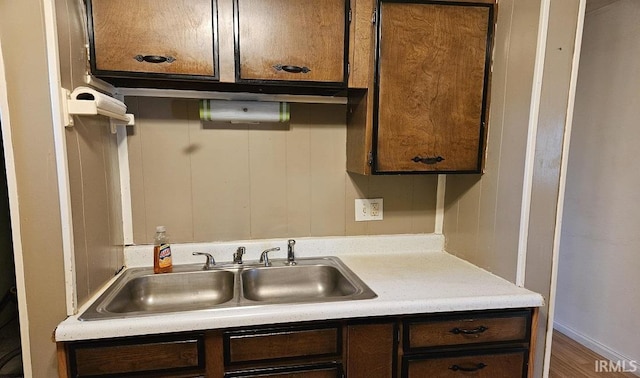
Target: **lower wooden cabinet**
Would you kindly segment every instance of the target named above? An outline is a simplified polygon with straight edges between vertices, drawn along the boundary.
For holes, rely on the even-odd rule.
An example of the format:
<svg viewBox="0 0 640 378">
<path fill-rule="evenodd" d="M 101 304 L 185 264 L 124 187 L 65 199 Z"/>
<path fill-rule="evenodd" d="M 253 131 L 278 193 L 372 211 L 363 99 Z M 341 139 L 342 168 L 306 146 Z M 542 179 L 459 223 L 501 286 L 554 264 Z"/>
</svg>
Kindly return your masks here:
<svg viewBox="0 0 640 378">
<path fill-rule="evenodd" d="M 206 377 L 219 378 L 258 377 L 281 378 L 368 378 L 479 377 L 504 378 L 527 377 L 529 373 L 529 352 L 532 348 L 531 329 L 536 309 L 517 309 L 439 314 L 432 314 L 271 325 L 143 337 L 133 337 L 58 343 L 60 370 L 60 377 Z"/>
</svg>

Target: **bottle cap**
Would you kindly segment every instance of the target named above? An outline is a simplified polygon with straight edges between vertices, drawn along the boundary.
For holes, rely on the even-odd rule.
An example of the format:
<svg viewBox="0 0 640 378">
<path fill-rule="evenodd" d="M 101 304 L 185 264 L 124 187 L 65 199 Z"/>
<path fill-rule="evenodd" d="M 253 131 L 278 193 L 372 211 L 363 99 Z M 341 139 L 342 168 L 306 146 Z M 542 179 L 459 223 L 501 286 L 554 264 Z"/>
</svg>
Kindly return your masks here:
<svg viewBox="0 0 640 378">
<path fill-rule="evenodd" d="M 156 228 L 156 232 L 166 232 L 166 227 L 164 226 L 157 226 Z"/>
</svg>

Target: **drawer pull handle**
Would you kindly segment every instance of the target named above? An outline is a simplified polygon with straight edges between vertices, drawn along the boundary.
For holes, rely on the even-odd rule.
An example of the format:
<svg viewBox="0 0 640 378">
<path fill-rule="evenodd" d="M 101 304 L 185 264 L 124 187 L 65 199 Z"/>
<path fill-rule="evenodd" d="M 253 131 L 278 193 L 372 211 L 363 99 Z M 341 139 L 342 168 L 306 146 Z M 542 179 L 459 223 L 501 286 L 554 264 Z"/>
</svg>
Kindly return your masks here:
<svg viewBox="0 0 640 378">
<path fill-rule="evenodd" d="M 411 160 L 414 162 L 418 163 L 418 162 L 429 165 L 435 164 L 441 162 L 445 160 L 444 158 L 440 156 L 432 157 L 426 157 L 416 156 Z"/>
<path fill-rule="evenodd" d="M 454 334 L 473 335 L 477 335 L 482 333 L 488 330 L 488 327 L 482 326 L 478 327 L 470 330 L 458 328 L 458 327 L 451 329 L 450 332 Z"/>
<path fill-rule="evenodd" d="M 175 58 L 170 56 L 148 55 L 137 55 L 133 58 L 139 62 L 145 62 L 157 64 L 167 62 L 167 63 L 171 63 L 175 61 L 176 60 Z"/>
<path fill-rule="evenodd" d="M 469 367 L 465 367 L 455 364 L 449 367 L 449 369 L 453 371 L 472 372 L 478 371 L 486 367 L 487 367 L 487 365 L 483 363 L 479 363 L 474 366 Z"/>
<path fill-rule="evenodd" d="M 285 65 L 277 64 L 279 65 L 275 65 L 272 67 L 278 71 L 284 71 L 290 73 L 307 73 L 311 71 L 308 67 L 304 66 L 305 67 L 301 67 L 292 65 Z"/>
</svg>

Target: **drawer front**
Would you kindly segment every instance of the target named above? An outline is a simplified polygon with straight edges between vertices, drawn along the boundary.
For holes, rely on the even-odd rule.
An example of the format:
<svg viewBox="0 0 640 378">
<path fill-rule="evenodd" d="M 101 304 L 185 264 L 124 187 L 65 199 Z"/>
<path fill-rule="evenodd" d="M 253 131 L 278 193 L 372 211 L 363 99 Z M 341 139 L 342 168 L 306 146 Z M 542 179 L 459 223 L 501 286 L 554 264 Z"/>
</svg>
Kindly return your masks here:
<svg viewBox="0 0 640 378">
<path fill-rule="evenodd" d="M 266 361 L 304 357 L 337 356 L 341 354 L 341 346 L 342 342 L 341 329 L 339 325 L 317 328 L 288 327 L 268 329 L 228 332 L 224 333 L 225 351 L 225 364 L 246 362 Z"/>
<path fill-rule="evenodd" d="M 450 317 L 411 320 L 405 321 L 404 327 L 405 331 L 405 350 L 409 351 L 413 349 L 448 346 L 452 346 L 498 342 L 525 342 L 529 336 L 530 312 L 526 311 L 502 313 L 470 315 L 466 316 L 455 315 Z"/>
<path fill-rule="evenodd" d="M 329 364 L 300 366 L 276 368 L 268 368 L 234 372 L 225 374 L 225 378 L 263 377 L 276 378 L 339 378 L 343 377 L 343 370 L 341 364 L 337 363 L 333 363 Z"/>
<path fill-rule="evenodd" d="M 160 341 L 142 341 L 135 344 L 129 341 L 117 342 L 109 342 L 102 345 L 75 345 L 70 348 L 70 355 L 72 376 L 82 377 L 133 373 L 174 372 L 187 372 L 204 368 L 204 346 L 202 337 L 197 336 L 186 339 L 167 339 Z"/>
<path fill-rule="evenodd" d="M 498 352 L 493 354 L 487 353 L 475 355 L 447 356 L 432 357 L 427 355 L 406 357 L 403 360 L 402 378 L 422 378 L 426 377 L 433 378 L 473 377 L 482 378 L 510 378 L 525 377 L 525 363 L 527 354 L 526 350 L 518 350 L 520 351 Z"/>
</svg>

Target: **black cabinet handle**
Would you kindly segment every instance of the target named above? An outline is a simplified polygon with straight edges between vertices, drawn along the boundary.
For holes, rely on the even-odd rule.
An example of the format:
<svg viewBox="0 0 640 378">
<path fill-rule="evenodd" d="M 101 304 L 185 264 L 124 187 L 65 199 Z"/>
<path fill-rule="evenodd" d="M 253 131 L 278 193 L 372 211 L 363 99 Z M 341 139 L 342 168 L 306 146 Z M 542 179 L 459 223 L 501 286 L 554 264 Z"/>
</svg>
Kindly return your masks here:
<svg viewBox="0 0 640 378">
<path fill-rule="evenodd" d="M 472 335 L 476 335 L 485 332 L 489 328 L 484 326 L 480 326 L 470 330 L 464 329 L 462 329 L 457 327 L 450 330 L 451 333 L 455 334 Z"/>
<path fill-rule="evenodd" d="M 302 67 L 290 65 L 285 65 L 277 64 L 279 65 L 275 65 L 272 67 L 278 71 L 284 71 L 290 73 L 307 73 L 311 71 L 308 67 Z"/>
<path fill-rule="evenodd" d="M 156 64 L 165 62 L 170 63 L 174 62 L 176 60 L 175 58 L 170 56 L 148 55 L 137 55 L 133 58 L 139 62 L 145 62 L 152 63 Z"/>
<path fill-rule="evenodd" d="M 483 363 L 479 363 L 474 366 L 469 367 L 465 367 L 455 364 L 449 367 L 449 369 L 453 371 L 474 372 L 482 369 L 486 367 L 487 367 L 487 365 Z"/>
<path fill-rule="evenodd" d="M 432 157 L 425 157 L 417 156 L 412 159 L 411 160 L 417 163 L 421 163 L 430 165 L 435 164 L 441 162 L 445 160 L 444 158 L 440 156 Z"/>
</svg>

